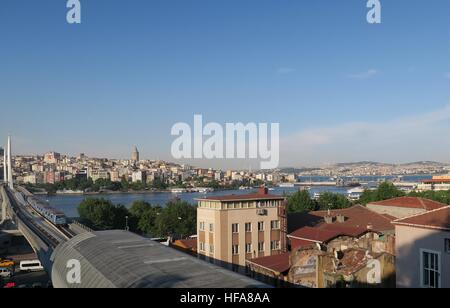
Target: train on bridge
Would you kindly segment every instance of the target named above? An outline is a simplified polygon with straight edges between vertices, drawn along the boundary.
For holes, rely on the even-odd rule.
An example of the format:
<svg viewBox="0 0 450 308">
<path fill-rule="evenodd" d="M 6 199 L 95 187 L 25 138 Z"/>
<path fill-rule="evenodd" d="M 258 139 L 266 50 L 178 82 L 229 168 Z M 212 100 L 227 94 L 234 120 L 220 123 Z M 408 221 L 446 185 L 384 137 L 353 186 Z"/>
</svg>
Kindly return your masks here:
<svg viewBox="0 0 450 308">
<path fill-rule="evenodd" d="M 23 194 L 19 192 L 15 192 L 16 198 L 23 204 L 29 204 L 36 212 L 42 216 L 51 223 L 57 226 L 63 226 L 67 225 L 67 219 L 64 213 L 55 209 L 45 202 L 37 198 L 31 194 Z"/>
</svg>

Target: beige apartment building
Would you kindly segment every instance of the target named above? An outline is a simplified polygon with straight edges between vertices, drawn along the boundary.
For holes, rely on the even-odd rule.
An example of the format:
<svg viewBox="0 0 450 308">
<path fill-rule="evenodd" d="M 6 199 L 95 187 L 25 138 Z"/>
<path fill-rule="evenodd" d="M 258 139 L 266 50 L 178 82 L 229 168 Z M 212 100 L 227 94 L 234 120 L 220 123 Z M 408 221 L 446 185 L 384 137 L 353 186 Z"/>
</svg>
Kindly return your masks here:
<svg viewBox="0 0 450 308">
<path fill-rule="evenodd" d="M 266 188 L 261 188 L 258 193 L 243 195 L 235 195 L 220 197 L 210 197 L 198 200 L 197 219 L 198 253 L 212 259 L 219 260 L 228 264 L 239 265 L 243 267 L 246 265 L 246 260 L 279 254 L 286 251 L 286 234 L 287 230 L 285 197 L 270 195 Z"/>
</svg>

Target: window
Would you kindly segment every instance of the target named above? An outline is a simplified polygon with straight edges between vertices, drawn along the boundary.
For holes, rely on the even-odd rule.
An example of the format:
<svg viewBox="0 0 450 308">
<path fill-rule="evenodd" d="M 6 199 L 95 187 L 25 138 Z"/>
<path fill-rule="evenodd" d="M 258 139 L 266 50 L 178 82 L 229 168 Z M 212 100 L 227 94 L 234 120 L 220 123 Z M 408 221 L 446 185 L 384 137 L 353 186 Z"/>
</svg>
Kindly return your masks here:
<svg viewBox="0 0 450 308">
<path fill-rule="evenodd" d="M 200 231 L 204 231 L 205 229 L 205 223 L 204 222 L 200 222 L 200 226 L 199 227 Z"/>
<path fill-rule="evenodd" d="M 205 251 L 205 243 L 204 242 L 200 242 L 200 251 Z"/>
<path fill-rule="evenodd" d="M 252 224 L 250 223 L 246 223 L 245 226 L 245 232 L 252 232 Z"/>
<path fill-rule="evenodd" d="M 421 250 L 421 281 L 422 287 L 427 288 L 440 288 L 440 253 L 426 250 Z"/>
<path fill-rule="evenodd" d="M 445 239 L 445 251 L 446 253 L 450 253 L 450 239 Z"/>
<path fill-rule="evenodd" d="M 274 230 L 279 230 L 280 228 L 280 222 L 277 220 L 273 220 L 275 221 L 271 221 L 271 229 Z"/>
<path fill-rule="evenodd" d="M 252 252 L 252 244 L 248 243 L 246 245 L 246 252 L 247 254 L 251 254 Z"/>
<path fill-rule="evenodd" d="M 258 231 L 264 231 L 264 222 L 258 222 Z"/>
<path fill-rule="evenodd" d="M 280 241 L 271 241 L 271 250 L 279 250 L 280 248 Z"/>
<path fill-rule="evenodd" d="M 258 251 L 260 252 L 264 252 L 265 248 L 264 250 L 265 247 L 264 242 L 259 242 L 258 245 Z"/>
<path fill-rule="evenodd" d="M 214 224 L 209 224 L 209 230 L 210 232 L 214 232 Z"/>
<path fill-rule="evenodd" d="M 232 224 L 232 233 L 239 233 L 239 224 Z"/>
<path fill-rule="evenodd" d="M 214 245 L 210 245 L 209 247 L 209 251 L 212 255 L 214 252 Z"/>
<path fill-rule="evenodd" d="M 239 246 L 237 245 L 233 245 L 232 248 L 232 254 L 234 255 L 238 255 L 239 253 Z"/>
</svg>

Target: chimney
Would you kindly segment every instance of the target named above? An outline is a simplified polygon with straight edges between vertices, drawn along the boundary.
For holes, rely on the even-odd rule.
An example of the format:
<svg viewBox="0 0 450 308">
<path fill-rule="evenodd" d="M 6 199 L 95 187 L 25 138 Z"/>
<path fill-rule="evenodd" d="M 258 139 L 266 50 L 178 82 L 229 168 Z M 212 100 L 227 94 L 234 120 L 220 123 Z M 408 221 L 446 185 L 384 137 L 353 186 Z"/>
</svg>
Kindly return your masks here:
<svg viewBox="0 0 450 308">
<path fill-rule="evenodd" d="M 13 182 L 12 169 L 12 165 L 11 148 L 11 138 L 12 137 L 8 136 L 8 146 L 7 150 L 8 154 L 8 181 L 9 187 L 12 191 L 13 187 Z"/>
<path fill-rule="evenodd" d="M 367 230 L 373 230 L 373 224 L 371 223 L 370 222 L 367 226 Z"/>
<path fill-rule="evenodd" d="M 324 217 L 325 223 L 330 224 L 334 223 L 333 222 L 333 216 L 328 215 Z"/>
<path fill-rule="evenodd" d="M 268 193 L 268 189 L 265 187 L 260 187 L 258 190 L 258 194 L 261 195 L 267 195 Z"/>
<path fill-rule="evenodd" d="M 336 221 L 339 223 L 345 223 L 346 219 L 346 217 L 344 215 L 340 214 L 338 216 L 337 214 Z"/>
</svg>

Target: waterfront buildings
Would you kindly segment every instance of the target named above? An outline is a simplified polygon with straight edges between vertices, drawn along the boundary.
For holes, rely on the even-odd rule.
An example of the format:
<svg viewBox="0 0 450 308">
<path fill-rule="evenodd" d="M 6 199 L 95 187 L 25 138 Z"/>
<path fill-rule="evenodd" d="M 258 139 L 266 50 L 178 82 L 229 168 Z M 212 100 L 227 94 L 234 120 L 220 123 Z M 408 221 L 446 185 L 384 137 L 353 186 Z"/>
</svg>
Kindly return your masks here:
<svg viewBox="0 0 450 308">
<path fill-rule="evenodd" d="M 424 180 L 419 184 L 417 189 L 420 191 L 426 191 L 430 190 L 435 191 L 443 191 L 450 190 L 450 174 L 448 175 L 438 176 L 434 176 L 430 179 Z"/>
<path fill-rule="evenodd" d="M 135 183 L 146 183 L 147 179 L 147 175 L 145 171 L 137 171 L 132 173 L 132 182 Z"/>
<path fill-rule="evenodd" d="M 119 171 L 115 171 L 115 170 L 110 172 L 110 178 L 111 182 L 120 182 L 121 180 L 121 179 Z"/>
<path fill-rule="evenodd" d="M 91 178 L 93 182 L 94 182 L 100 179 L 106 180 L 110 179 L 110 173 L 105 170 L 89 170 L 88 174 L 89 178 Z"/>
<path fill-rule="evenodd" d="M 246 266 L 246 260 L 261 257 L 281 254 L 286 251 L 286 218 L 285 197 L 270 195 L 266 188 L 261 188 L 256 194 L 209 197 L 198 200 L 197 219 L 198 250 L 199 254 L 224 263 L 242 267 Z"/>
</svg>

